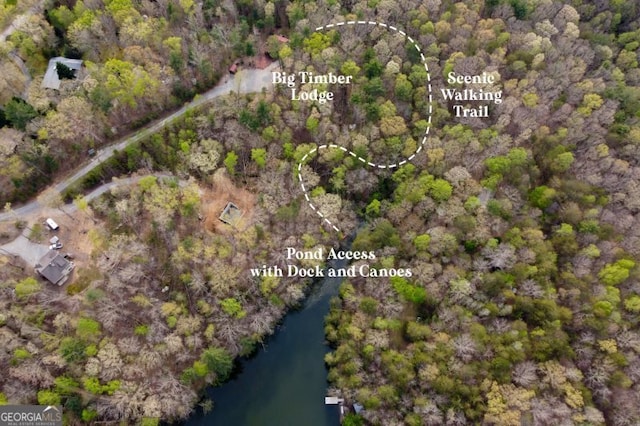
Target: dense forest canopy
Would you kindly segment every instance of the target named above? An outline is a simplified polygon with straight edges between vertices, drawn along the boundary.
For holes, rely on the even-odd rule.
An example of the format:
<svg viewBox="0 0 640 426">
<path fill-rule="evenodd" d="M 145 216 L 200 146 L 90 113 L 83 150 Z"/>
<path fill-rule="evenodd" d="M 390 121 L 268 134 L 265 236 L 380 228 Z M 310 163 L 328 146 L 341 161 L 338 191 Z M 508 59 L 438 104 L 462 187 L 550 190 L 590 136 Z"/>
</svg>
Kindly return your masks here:
<svg viewBox="0 0 640 426">
<path fill-rule="evenodd" d="M 251 95 L 231 94 L 196 110 L 103 163 L 64 195 L 79 205 L 78 219 L 93 224 L 87 238 L 88 255 L 73 282 L 61 290 L 48 287 L 16 268 L 2 267 L 1 361 L 10 374 L 0 381 L 0 400 L 65 405 L 72 421 L 119 420 L 149 424 L 187 416 L 202 385 L 223 382 L 231 372 L 233 357 L 251 352 L 285 312 L 302 298 L 308 283 L 283 277 L 251 277 L 248 269 L 265 264 L 284 264 L 284 247 L 313 248 L 336 245 L 340 236 L 354 234 L 352 249 L 376 253 L 373 267 L 411 269 L 411 277 L 353 278 L 344 283 L 327 319 L 326 334 L 334 349 L 326 356 L 332 393 L 365 406 L 361 414 L 348 413 L 344 424 L 475 424 L 632 425 L 640 422 L 640 332 L 637 325 L 640 308 L 640 164 L 640 70 L 640 7 L 633 1 L 529 0 L 407 1 L 143 1 L 114 0 L 46 3 L 41 14 L 36 8 L 0 46 L 2 74 L 0 156 L 1 201 L 22 202 L 83 160 L 88 148 L 100 147 L 215 84 L 234 60 L 267 53 L 287 72 L 351 75 L 352 85 L 323 87 L 335 91 L 335 100 L 323 104 L 293 100 L 286 85 Z M 492 84 L 472 87 L 501 92 L 501 101 L 490 103 L 487 118 L 458 117 L 440 89 L 463 88 L 447 81 L 449 75 L 480 75 L 484 72 L 496 78 Z M 59 91 L 41 88 L 39 80 L 53 56 L 81 57 L 85 64 L 78 78 L 63 79 Z M 415 48 L 401 33 L 359 25 L 315 31 L 318 26 L 357 19 L 385 22 L 402 28 L 423 49 L 435 97 L 429 125 L 428 75 Z M 145 175 L 130 188 L 115 189 L 88 205 L 81 203 L 84 191 L 125 172 Z M 337 144 L 374 163 L 396 162 L 415 153 L 428 126 L 430 130 L 424 149 L 410 162 L 392 170 L 372 168 L 339 149 L 314 150 L 318 145 Z M 230 231 L 217 222 L 223 196 L 249 212 L 240 230 Z M 298 184 L 299 172 L 315 206 L 344 232 L 336 235 L 309 207 Z M 27 11 L 21 4 L 2 4 L 0 23 Z"/>
</svg>

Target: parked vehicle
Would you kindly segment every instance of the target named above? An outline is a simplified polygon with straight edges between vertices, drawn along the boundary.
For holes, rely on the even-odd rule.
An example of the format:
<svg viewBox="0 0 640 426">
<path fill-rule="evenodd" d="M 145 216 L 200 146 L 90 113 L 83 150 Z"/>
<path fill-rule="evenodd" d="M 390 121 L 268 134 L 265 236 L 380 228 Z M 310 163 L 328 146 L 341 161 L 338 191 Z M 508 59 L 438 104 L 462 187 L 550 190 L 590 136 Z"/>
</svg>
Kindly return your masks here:
<svg viewBox="0 0 640 426">
<path fill-rule="evenodd" d="M 59 229 L 59 225 L 52 219 L 51 218 L 47 218 L 45 222 L 48 227 L 52 230 L 55 231 Z"/>
</svg>

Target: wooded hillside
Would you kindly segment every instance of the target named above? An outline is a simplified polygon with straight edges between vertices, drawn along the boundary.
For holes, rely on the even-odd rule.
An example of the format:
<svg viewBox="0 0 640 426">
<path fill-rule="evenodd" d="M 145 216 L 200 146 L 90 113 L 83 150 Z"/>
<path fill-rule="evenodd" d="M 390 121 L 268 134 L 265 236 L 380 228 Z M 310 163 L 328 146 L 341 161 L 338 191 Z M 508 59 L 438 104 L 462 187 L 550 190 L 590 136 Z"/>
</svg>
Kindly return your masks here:
<svg viewBox="0 0 640 426">
<path fill-rule="evenodd" d="M 3 268 L 3 334 L 8 350 L 0 353 L 12 379 L 2 381 L 1 396 L 13 402 L 63 403 L 77 418 L 154 422 L 186 415 L 197 397 L 193 390 L 227 377 L 234 356 L 248 352 L 303 294 L 306 282 L 250 278 L 247 267 L 283 263 L 284 246 L 311 249 L 357 232 L 351 249 L 376 252 L 375 267 L 412 269 L 410 278 L 354 278 L 344 283 L 327 319 L 326 334 L 335 349 L 326 356 L 332 393 L 365 406 L 361 415 L 348 414 L 344 424 L 633 425 L 639 423 L 640 339 L 637 316 L 640 311 L 640 185 L 640 71 L 640 10 L 634 1 L 475 0 L 461 1 L 322 1 L 133 3 L 115 1 L 108 4 L 58 4 L 36 20 L 29 36 L 11 35 L 9 48 L 28 49 L 32 39 L 38 52 L 71 50 L 86 60 L 85 79 L 64 81 L 61 92 L 47 92 L 32 84 L 26 99 L 5 98 L 6 139 L 15 142 L 16 153 L 3 158 L 6 198 L 30 193 L 21 187 L 54 174 L 60 158 L 78 159 L 92 143 L 106 143 L 112 129 L 145 120 L 213 83 L 227 58 L 252 54 L 259 38 L 287 72 L 352 75 L 353 85 L 334 88 L 337 98 L 325 104 L 292 101 L 290 89 L 280 85 L 271 93 L 229 96 L 199 110 L 113 157 L 65 195 L 72 199 L 117 174 L 162 171 L 177 177 L 170 181 L 146 177 L 130 191 L 113 191 L 90 205 L 96 221 L 90 269 L 61 295 L 12 269 Z M 450 71 L 462 76 L 489 73 L 498 77 L 491 90 L 502 90 L 502 102 L 489 105 L 489 118 L 456 118 L 440 92 Z M 391 23 L 403 28 L 424 51 L 434 90 L 432 121 L 425 148 L 410 162 L 392 170 L 370 167 L 338 148 L 307 155 L 318 145 L 337 144 L 374 163 L 399 162 L 416 151 L 429 124 L 428 77 L 414 46 L 403 35 L 379 27 L 349 26 L 314 32 L 317 26 L 357 19 Z M 252 213 L 243 232 L 226 232 L 208 222 L 212 198 L 223 187 L 245 195 Z M 298 181 L 299 173 L 314 205 L 344 232 L 339 236 L 307 205 Z M 21 54 L 31 69 L 43 71 L 45 56 Z M 164 368 L 153 380 L 140 372 Z M 268 35 L 285 33 L 287 44 Z"/>
</svg>

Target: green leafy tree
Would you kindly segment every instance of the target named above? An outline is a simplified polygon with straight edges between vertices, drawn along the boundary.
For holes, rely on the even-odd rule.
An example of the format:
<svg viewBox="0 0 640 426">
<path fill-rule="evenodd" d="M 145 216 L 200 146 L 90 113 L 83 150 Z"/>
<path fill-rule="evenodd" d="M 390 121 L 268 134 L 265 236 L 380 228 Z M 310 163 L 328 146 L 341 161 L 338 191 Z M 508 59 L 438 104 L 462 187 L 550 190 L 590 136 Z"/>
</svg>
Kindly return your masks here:
<svg viewBox="0 0 640 426">
<path fill-rule="evenodd" d="M 405 357 L 401 353 L 394 350 L 384 351 L 382 355 L 382 361 L 386 371 L 393 383 L 400 388 L 406 387 L 408 383 L 415 378 L 414 368 L 410 360 Z M 385 399 L 394 398 L 394 395 L 389 395 L 389 397 L 385 397 Z M 395 394 L 395 389 L 392 393 Z"/>
<path fill-rule="evenodd" d="M 624 302 L 624 306 L 627 311 L 634 313 L 639 313 L 640 311 L 640 296 L 636 295 L 634 295 L 627 298 Z"/>
<path fill-rule="evenodd" d="M 73 79 L 75 78 L 75 74 L 73 70 L 63 63 L 61 62 L 57 62 L 56 65 L 56 72 L 60 80 L 61 79 Z"/>
<path fill-rule="evenodd" d="M 83 385 L 86 390 L 96 395 L 98 395 L 102 393 L 102 386 L 98 378 L 92 377 L 88 378 L 87 378 L 83 381 Z"/>
<path fill-rule="evenodd" d="M 67 6 L 63 5 L 55 9 L 51 9 L 48 14 L 51 24 L 56 28 L 61 30 L 66 31 L 71 24 L 76 20 L 75 14 Z"/>
<path fill-rule="evenodd" d="M 113 380 L 103 385 L 101 383 L 99 379 L 95 377 L 90 377 L 83 380 L 83 387 L 88 391 L 96 395 L 100 395 L 104 394 L 111 395 L 120 388 L 121 384 L 120 380 Z"/>
<path fill-rule="evenodd" d="M 200 359 L 206 364 L 208 370 L 216 374 L 217 379 L 217 383 L 226 381 L 230 375 L 233 369 L 233 358 L 224 348 L 213 347 L 205 350 L 202 354 Z"/>
<path fill-rule="evenodd" d="M 138 185 L 144 193 L 149 191 L 157 185 L 157 177 L 152 175 L 147 176 L 143 177 L 138 181 Z"/>
<path fill-rule="evenodd" d="M 62 395 L 68 395 L 74 392 L 79 388 L 79 384 L 76 380 L 71 377 L 67 376 L 59 376 L 54 379 L 56 392 Z"/>
<path fill-rule="evenodd" d="M 375 58 L 370 59 L 364 66 L 365 74 L 367 78 L 372 79 L 376 78 L 382 75 L 384 68 L 382 64 Z"/>
<path fill-rule="evenodd" d="M 356 414 L 352 413 L 348 413 L 344 418 L 342 422 L 342 426 L 363 426 L 364 424 L 364 419 L 360 416 Z"/>
<path fill-rule="evenodd" d="M 381 203 L 378 199 L 373 199 L 367 206 L 365 212 L 368 217 L 377 217 L 380 215 L 380 211 Z"/>
<path fill-rule="evenodd" d="M 97 338 L 100 336 L 101 330 L 100 323 L 90 318 L 79 318 L 76 328 L 76 332 L 77 336 L 83 339 L 92 340 Z"/>
<path fill-rule="evenodd" d="M 354 250 L 373 250 L 387 246 L 392 247 L 400 246 L 401 242 L 398 232 L 389 221 L 385 219 L 381 219 L 376 224 L 375 228 L 361 231 L 357 236 L 353 243 Z"/>
<path fill-rule="evenodd" d="M 593 307 L 593 311 L 595 316 L 599 318 L 605 318 L 609 316 L 613 312 L 614 308 L 610 301 L 602 300 L 595 303 Z"/>
<path fill-rule="evenodd" d="M 131 0 L 112 0 L 107 3 L 106 9 L 120 25 L 127 17 L 132 15 L 137 16 L 138 14 L 134 8 Z"/>
<path fill-rule="evenodd" d="M 15 348 L 13 352 L 13 357 L 12 361 L 16 363 L 17 363 L 26 359 L 31 358 L 31 353 L 25 349 L 23 348 Z"/>
<path fill-rule="evenodd" d="M 224 162 L 224 164 L 227 170 L 230 175 L 235 175 L 235 168 L 237 164 L 238 158 L 237 154 L 233 151 L 229 151 L 226 156 Z"/>
<path fill-rule="evenodd" d="M 379 96 L 384 95 L 384 86 L 382 80 L 378 77 L 374 77 L 365 83 L 363 87 L 364 92 L 368 97 L 369 99 L 374 100 Z"/>
<path fill-rule="evenodd" d="M 66 362 L 70 364 L 76 363 L 81 361 L 86 358 L 85 350 L 86 346 L 84 342 L 78 338 L 72 337 L 66 337 L 61 340 L 59 350 L 61 355 Z"/>
<path fill-rule="evenodd" d="M 391 277 L 390 280 L 393 287 L 396 292 L 408 301 L 418 304 L 423 303 L 426 299 L 427 294 L 425 289 L 416 285 L 409 283 L 405 278 L 399 277 Z"/>
<path fill-rule="evenodd" d="M 159 82 L 155 79 L 142 67 L 129 62 L 118 59 L 109 59 L 105 64 L 103 69 L 105 86 L 111 98 L 119 100 L 122 103 L 134 108 L 138 106 L 138 101 L 144 98 L 150 98 L 155 94 L 156 90 L 159 86 Z"/>
<path fill-rule="evenodd" d="M 260 123 L 257 118 L 252 112 L 245 108 L 238 114 L 238 120 L 241 124 L 247 128 L 252 130 L 255 132 L 260 127 Z"/>
<path fill-rule="evenodd" d="M 18 298 L 24 298 L 39 292 L 41 288 L 40 284 L 35 278 L 31 277 L 27 277 L 16 284 L 15 291 Z"/>
<path fill-rule="evenodd" d="M 348 60 L 343 63 L 343 64 L 340 69 L 341 73 L 344 75 L 346 75 L 354 77 L 358 76 L 361 70 L 359 66 L 352 60 Z"/>
<path fill-rule="evenodd" d="M 148 334 L 149 330 L 149 326 L 145 324 L 140 324 L 142 325 L 137 325 L 134 329 L 134 334 L 138 335 L 139 336 L 145 336 Z"/>
<path fill-rule="evenodd" d="M 19 98 L 15 97 L 7 103 L 4 108 L 4 114 L 7 121 L 16 129 L 25 130 L 28 123 L 34 118 L 38 116 L 37 112 L 30 104 Z"/>
<path fill-rule="evenodd" d="M 207 364 L 198 360 L 195 360 L 193 364 L 193 370 L 197 376 L 201 377 L 205 377 L 209 372 L 208 367 L 207 369 Z"/>
<path fill-rule="evenodd" d="M 95 410 L 93 410 L 85 408 L 84 410 L 83 408 L 81 415 L 81 419 L 86 422 L 90 422 L 96 418 L 98 414 Z"/>
<path fill-rule="evenodd" d="M 266 165 L 266 150 L 263 148 L 256 148 L 251 150 L 251 159 L 257 164 L 259 168 L 264 168 Z"/>
<path fill-rule="evenodd" d="M 612 264 L 607 264 L 598 274 L 598 276 L 603 283 L 611 286 L 620 284 L 628 278 L 630 269 L 635 266 L 635 262 L 627 259 L 622 259 Z"/>
<path fill-rule="evenodd" d="M 52 390 L 47 390 L 46 389 L 38 391 L 37 396 L 38 404 L 43 405 L 51 405 L 56 406 L 61 404 L 61 398 L 59 394 Z"/>
<path fill-rule="evenodd" d="M 513 8 L 515 17 L 518 19 L 525 19 L 528 13 L 528 9 L 527 2 L 524 0 L 509 0 L 509 2 Z"/>
<path fill-rule="evenodd" d="M 303 41 L 304 50 L 312 55 L 321 53 L 324 49 L 328 48 L 331 44 L 331 35 L 328 33 L 315 32 Z"/>
<path fill-rule="evenodd" d="M 246 311 L 244 311 L 241 304 L 237 299 L 233 298 L 227 298 L 220 301 L 220 305 L 223 311 L 227 314 L 233 317 L 240 319 L 246 316 Z"/>
<path fill-rule="evenodd" d="M 395 81 L 395 94 L 400 100 L 405 101 L 411 101 L 413 93 L 413 85 L 405 74 L 398 74 Z"/>
<path fill-rule="evenodd" d="M 551 165 L 551 170 L 557 173 L 561 173 L 567 171 L 574 162 L 574 155 L 570 152 L 565 152 L 558 155 L 552 160 Z"/>
<path fill-rule="evenodd" d="M 280 57 L 279 52 L 282 46 L 282 44 L 278 39 L 277 35 L 272 35 L 268 37 L 267 41 L 266 50 L 270 57 L 274 59 L 279 59 Z"/>
<path fill-rule="evenodd" d="M 511 161 L 505 156 L 497 156 L 499 157 L 488 158 L 485 162 L 487 169 L 493 174 L 503 174 L 507 172 L 511 166 Z"/>
<path fill-rule="evenodd" d="M 415 248 L 420 251 L 426 251 L 429 247 L 431 239 L 431 238 L 429 234 L 423 234 L 415 237 L 413 241 Z"/>
<path fill-rule="evenodd" d="M 448 200 L 451 196 L 453 191 L 451 184 L 447 181 L 443 179 L 435 179 L 430 186 L 430 194 L 433 199 L 437 201 L 444 201 Z"/>
<path fill-rule="evenodd" d="M 592 112 L 592 111 L 601 107 L 604 101 L 599 95 L 594 93 L 591 93 L 584 96 L 582 105 L 577 109 L 582 115 L 589 116 Z"/>
<path fill-rule="evenodd" d="M 309 116 L 306 121 L 306 127 L 309 132 L 314 133 L 317 129 L 319 124 L 319 120 L 315 117 L 311 116 Z"/>
<path fill-rule="evenodd" d="M 533 206 L 537 207 L 543 210 L 549 207 L 552 203 L 556 195 L 556 191 L 552 188 L 543 185 L 537 187 L 530 192 L 529 196 L 529 200 Z"/>
</svg>

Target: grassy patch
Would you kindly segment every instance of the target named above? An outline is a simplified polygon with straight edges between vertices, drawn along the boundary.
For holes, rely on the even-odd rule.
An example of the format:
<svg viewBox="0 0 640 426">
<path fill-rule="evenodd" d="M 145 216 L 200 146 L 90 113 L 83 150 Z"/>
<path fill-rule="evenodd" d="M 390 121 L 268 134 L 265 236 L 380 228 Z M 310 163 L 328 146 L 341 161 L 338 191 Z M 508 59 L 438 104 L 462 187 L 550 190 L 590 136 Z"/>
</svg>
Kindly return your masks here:
<svg viewBox="0 0 640 426">
<path fill-rule="evenodd" d="M 29 240 L 36 242 L 40 242 L 42 238 L 43 234 L 43 228 L 42 224 L 38 223 L 35 223 L 31 228 L 29 236 Z"/>
<path fill-rule="evenodd" d="M 74 295 L 79 293 L 83 291 L 93 282 L 102 278 L 101 274 L 97 268 L 93 267 L 94 268 L 82 268 L 78 270 L 76 280 L 72 283 L 68 285 L 66 291 L 68 295 Z M 97 294 L 99 299 L 100 294 Z"/>
</svg>

